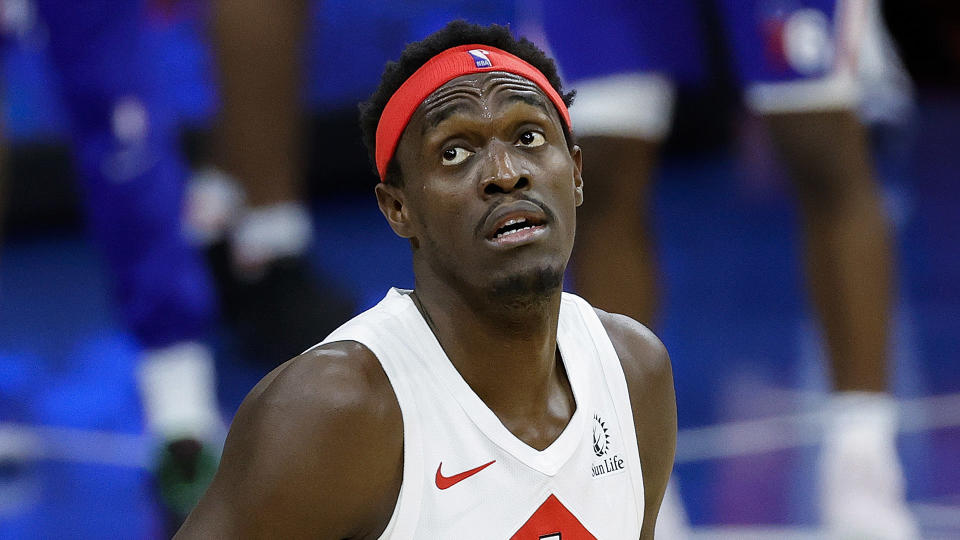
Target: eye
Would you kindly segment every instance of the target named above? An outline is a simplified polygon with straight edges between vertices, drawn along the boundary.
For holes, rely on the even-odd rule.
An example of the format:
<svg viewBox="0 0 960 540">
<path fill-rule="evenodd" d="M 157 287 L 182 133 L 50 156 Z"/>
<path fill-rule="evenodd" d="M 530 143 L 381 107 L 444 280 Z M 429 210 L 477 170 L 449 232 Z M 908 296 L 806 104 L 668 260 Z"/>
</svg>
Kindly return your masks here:
<svg viewBox="0 0 960 540">
<path fill-rule="evenodd" d="M 462 147 L 451 147 L 442 151 L 442 164 L 448 166 L 458 165 L 474 153 Z"/>
<path fill-rule="evenodd" d="M 545 137 L 541 133 L 534 131 L 527 131 L 520 135 L 518 139 L 517 145 L 527 147 L 537 147 L 543 145 L 545 142 Z"/>
</svg>

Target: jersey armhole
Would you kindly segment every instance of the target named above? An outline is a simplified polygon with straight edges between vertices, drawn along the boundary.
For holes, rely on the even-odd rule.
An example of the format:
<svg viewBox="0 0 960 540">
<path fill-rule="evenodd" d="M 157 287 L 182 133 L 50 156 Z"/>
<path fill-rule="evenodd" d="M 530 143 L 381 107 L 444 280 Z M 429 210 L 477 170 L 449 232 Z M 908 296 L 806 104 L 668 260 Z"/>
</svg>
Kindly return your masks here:
<svg viewBox="0 0 960 540">
<path fill-rule="evenodd" d="M 605 385 L 609 389 L 612 399 L 624 407 L 614 407 L 620 429 L 624 436 L 629 462 L 636 473 L 629 473 L 637 505 L 638 530 L 642 529 L 645 509 L 645 498 L 642 471 L 637 440 L 636 426 L 633 415 L 633 410 L 625 375 L 620 358 L 596 311 L 587 301 L 573 294 L 565 293 L 566 297 L 573 303 L 587 328 L 599 355 Z"/>
<path fill-rule="evenodd" d="M 384 540 L 392 538 L 412 538 L 417 526 L 423 490 L 422 481 L 423 477 L 422 440 L 419 427 L 416 421 L 416 401 L 410 387 L 403 382 L 402 374 L 398 373 L 388 358 L 389 352 L 378 344 L 391 339 L 377 334 L 366 326 L 348 324 L 335 331 L 324 340 L 320 345 L 340 341 L 352 341 L 362 345 L 371 351 L 378 360 L 388 379 L 401 410 L 403 439 L 403 466 L 401 486 L 391 517 L 379 538 Z"/>
</svg>

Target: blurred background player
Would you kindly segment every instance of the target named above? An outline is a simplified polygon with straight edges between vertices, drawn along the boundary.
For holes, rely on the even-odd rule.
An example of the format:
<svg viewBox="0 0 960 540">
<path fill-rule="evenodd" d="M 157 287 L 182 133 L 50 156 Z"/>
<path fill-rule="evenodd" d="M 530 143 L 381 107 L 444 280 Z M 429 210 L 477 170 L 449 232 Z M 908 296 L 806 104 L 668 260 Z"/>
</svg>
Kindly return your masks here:
<svg viewBox="0 0 960 540">
<path fill-rule="evenodd" d="M 68 112 L 69 131 L 88 229 L 104 257 L 113 280 L 118 310 L 142 349 L 137 375 L 147 427 L 157 440 L 157 480 L 174 521 L 182 518 L 205 488 L 214 470 L 223 424 L 217 404 L 213 354 L 206 340 L 215 316 L 215 297 L 201 254 L 189 245 L 183 233 L 183 190 L 188 171 L 180 155 L 177 127 L 162 92 L 162 74 L 156 69 L 143 33 L 146 2 L 97 0 L 80 3 L 37 0 L 36 11 L 48 32 L 50 57 L 60 80 L 62 97 Z M 29 4 L 18 6 L 33 13 Z"/>
<path fill-rule="evenodd" d="M 201 171 L 191 184 L 189 222 L 202 241 L 207 245 L 225 316 L 251 356 L 272 366 L 297 355 L 354 314 L 354 306 L 349 296 L 315 273 L 306 257 L 313 240 L 313 226 L 302 185 L 306 128 L 302 91 L 304 47 L 310 9 L 306 0 L 273 3 L 254 0 L 214 0 L 210 6 L 211 35 L 221 105 L 214 128 L 213 161 L 218 167 Z"/>
<path fill-rule="evenodd" d="M 216 316 L 217 292 L 222 302 L 221 311 L 249 356 L 272 367 L 304 350 L 354 313 L 351 299 L 331 287 L 318 288 L 305 256 L 312 239 L 312 223 L 298 191 L 302 139 L 299 88 L 306 3 L 214 2 L 210 12 L 216 65 L 220 66 L 222 103 L 217 160 L 234 177 L 242 180 L 240 189 L 225 179 L 213 182 L 214 196 L 184 198 L 189 170 L 180 151 L 179 105 L 164 92 L 170 85 L 147 29 L 149 4 L 146 0 L 69 5 L 52 0 L 35 1 L 36 11 L 49 38 L 49 53 L 60 80 L 88 225 L 115 279 L 118 307 L 144 351 L 138 374 L 148 426 L 163 441 L 158 482 L 175 521 L 183 517 L 202 492 L 214 467 L 222 427 L 217 406 L 213 356 L 208 341 Z M 198 238 L 208 243 L 216 289 L 200 252 L 190 243 Z M 18 9 L 33 14 L 31 3 L 19 2 Z M 164 7 L 177 10 L 181 3 L 167 3 Z M 226 189 L 227 197 L 215 198 Z"/>
<path fill-rule="evenodd" d="M 871 0 L 724 1 L 716 2 L 748 108 L 762 117 L 791 179 L 800 206 L 809 291 L 821 325 L 831 368 L 833 386 L 820 465 L 820 505 L 823 522 L 834 538 L 917 538 L 918 532 L 905 504 L 905 487 L 895 445 L 896 407 L 888 392 L 888 340 L 895 264 L 888 221 L 873 174 L 866 132 L 858 118 L 858 58 L 877 11 Z M 677 79 L 694 80 L 702 76 L 698 2 L 647 0 L 552 4 L 543 12 L 548 38 L 570 86 L 579 92 L 572 112 L 585 156 L 585 182 L 590 204 L 582 207 L 578 241 L 572 262 L 576 290 L 602 308 L 629 315 L 648 324 L 655 320 L 658 284 L 649 212 L 651 187 L 660 146 L 669 129 Z M 682 522 L 657 528 L 666 539 L 674 527 L 682 537 Z M 670 519 L 669 503 L 665 502 L 663 519 Z"/>
</svg>

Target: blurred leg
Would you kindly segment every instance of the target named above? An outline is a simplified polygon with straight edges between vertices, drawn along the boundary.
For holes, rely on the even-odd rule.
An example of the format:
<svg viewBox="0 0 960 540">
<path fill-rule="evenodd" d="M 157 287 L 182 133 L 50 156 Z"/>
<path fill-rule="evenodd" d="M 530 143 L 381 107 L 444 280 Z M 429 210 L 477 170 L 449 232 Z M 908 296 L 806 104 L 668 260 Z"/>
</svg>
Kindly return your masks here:
<svg viewBox="0 0 960 540">
<path fill-rule="evenodd" d="M 302 172 L 303 120 L 301 89 L 302 52 L 307 20 L 307 1 L 266 2 L 255 0 L 216 0 L 214 4 L 213 33 L 222 99 L 222 108 L 217 129 L 217 156 L 222 168 L 242 185 L 250 211 L 261 214 L 259 222 L 281 219 L 284 214 L 297 213 L 305 227 L 297 227 L 298 246 L 277 246 L 282 255 L 298 255 L 306 250 L 311 232 L 309 218 L 303 205 L 300 181 Z M 291 231 L 264 240 L 255 232 L 244 233 L 242 229 L 259 228 L 255 218 L 249 224 L 239 223 L 239 238 L 235 235 L 234 262 L 244 266 L 263 265 L 277 255 L 270 247 L 256 244 L 291 238 Z M 295 225 L 292 217 L 286 227 Z"/>
<path fill-rule="evenodd" d="M 800 202 L 805 240 L 805 262 L 812 300 L 824 333 L 835 391 L 885 392 L 887 388 L 887 353 L 894 264 L 887 221 L 872 171 L 867 139 L 854 112 L 861 97 L 855 70 L 866 21 L 865 0 L 802 0 L 792 10 L 770 11 L 757 2 L 728 1 L 723 4 L 740 75 L 746 82 L 746 100 L 750 108 L 764 116 L 795 187 Z M 742 24 L 757 19 L 763 24 Z"/>
<path fill-rule="evenodd" d="M 213 22 L 216 59 L 219 68 L 222 106 L 217 133 L 217 153 L 221 168 L 242 186 L 247 205 L 230 225 L 229 244 L 216 244 L 210 251 L 226 317 L 255 358 L 272 367 L 304 351 L 353 315 L 353 304 L 344 294 L 315 273 L 307 258 L 313 235 L 312 221 L 300 187 L 304 113 L 300 94 L 303 44 L 309 4 L 304 0 L 265 2 L 259 0 L 215 0 Z"/>
<path fill-rule="evenodd" d="M 834 389 L 825 408 L 825 429 L 819 468 L 819 500 L 823 523 L 831 538 L 871 538 L 906 539 L 918 537 L 916 525 L 906 504 L 903 472 L 896 451 L 897 406 L 888 392 L 888 345 L 895 266 L 889 226 L 877 183 L 873 177 L 867 139 L 855 113 L 862 97 L 857 63 L 873 21 L 869 13 L 874 0 L 800 0 L 786 10 L 768 10 L 763 2 L 723 1 L 741 78 L 746 81 L 746 103 L 764 116 L 791 178 L 800 204 L 810 296 L 823 333 Z M 753 20 L 761 24 L 741 24 Z"/>
<path fill-rule="evenodd" d="M 918 533 L 904 502 L 904 481 L 895 446 L 897 426 L 896 405 L 888 395 L 888 341 L 895 266 L 888 222 L 877 185 L 872 176 L 865 132 L 853 112 L 840 110 L 766 114 L 774 139 L 792 177 L 799 198 L 805 234 L 807 272 L 812 296 L 826 339 L 835 390 L 828 409 L 829 417 L 821 463 L 821 504 L 826 524 L 838 538 L 872 537 L 898 539 L 915 538 Z"/>
<path fill-rule="evenodd" d="M 877 185 L 872 177 L 865 133 L 852 111 L 822 111 L 773 114 L 765 115 L 775 142 L 790 172 L 799 198 L 805 238 L 807 274 L 814 306 L 822 324 L 831 363 L 834 388 L 838 391 L 886 391 L 888 381 L 887 354 L 893 281 L 895 267 L 888 222 Z"/>
<path fill-rule="evenodd" d="M 143 21 L 143 2 L 90 1 L 68 8 L 55 1 L 38 1 L 40 12 L 50 30 L 51 53 L 62 82 L 64 96 L 71 115 L 71 128 L 78 172 L 90 232 L 104 254 L 113 278 L 121 316 L 146 350 L 161 349 L 183 342 L 197 342 L 210 330 L 215 308 L 211 285 L 201 255 L 186 242 L 182 224 L 184 181 L 188 173 L 180 156 L 175 123 L 153 81 L 158 74 L 139 38 Z"/>
<path fill-rule="evenodd" d="M 646 139 L 606 136 L 584 136 L 579 141 L 584 153 L 585 203 L 578 211 L 578 229 L 574 252 L 571 262 L 576 290 L 594 305 L 608 311 L 628 315 L 652 327 L 657 310 L 659 285 L 657 277 L 655 252 L 650 222 L 650 192 L 659 143 Z"/>
<path fill-rule="evenodd" d="M 282 2 L 263 2 L 259 0 L 215 0 L 214 5 L 214 39 L 220 73 L 219 79 L 223 102 L 219 127 L 220 143 L 218 151 L 225 169 L 243 184 L 249 205 L 256 206 L 300 200 L 302 129 L 301 84 L 302 52 L 307 16 L 307 1 L 293 0 Z"/>
</svg>

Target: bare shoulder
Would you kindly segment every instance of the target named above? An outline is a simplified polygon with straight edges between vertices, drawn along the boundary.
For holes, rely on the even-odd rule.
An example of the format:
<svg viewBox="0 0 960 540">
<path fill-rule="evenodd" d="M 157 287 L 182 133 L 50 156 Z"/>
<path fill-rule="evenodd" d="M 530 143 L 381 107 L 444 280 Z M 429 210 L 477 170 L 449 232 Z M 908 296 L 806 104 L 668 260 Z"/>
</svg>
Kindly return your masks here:
<svg viewBox="0 0 960 540">
<path fill-rule="evenodd" d="M 355 342 L 337 342 L 310 350 L 273 370 L 250 392 L 234 418 L 215 480 L 180 532 L 185 537 L 272 535 L 285 537 L 350 538 L 373 534 L 389 520 L 402 477 L 402 420 L 396 396 L 376 357 L 365 347 Z"/>
<path fill-rule="evenodd" d="M 594 308 L 610 338 L 619 357 L 629 384 L 652 384 L 663 383 L 664 376 L 671 373 L 670 359 L 665 347 L 658 337 L 644 325 L 625 315 L 610 313 Z"/>
<path fill-rule="evenodd" d="M 612 342 L 624 371 L 633 414 L 642 469 L 645 499 L 644 516 L 641 539 L 653 539 L 656 519 L 673 465 L 676 440 L 676 405 L 671 364 L 667 351 L 662 342 L 647 328 L 630 317 L 605 312 L 597 309 L 597 313 Z"/>
<path fill-rule="evenodd" d="M 264 378 L 250 393 L 241 408 L 249 406 L 252 410 L 289 413 L 284 417 L 292 421 L 320 422 L 326 424 L 346 419 L 357 420 L 356 415 L 373 420 L 382 416 L 384 401 L 396 403 L 392 388 L 379 362 L 372 352 L 360 343 L 348 341 L 327 344 L 310 350 L 278 367 Z M 317 415 L 321 411 L 329 413 L 325 415 Z"/>
<path fill-rule="evenodd" d="M 675 432 L 675 401 L 671 363 L 666 348 L 657 336 L 645 326 L 628 316 L 610 313 L 594 308 L 598 315 L 616 351 L 625 375 L 639 437 L 641 430 L 661 429 L 664 423 L 673 422 Z"/>
</svg>

